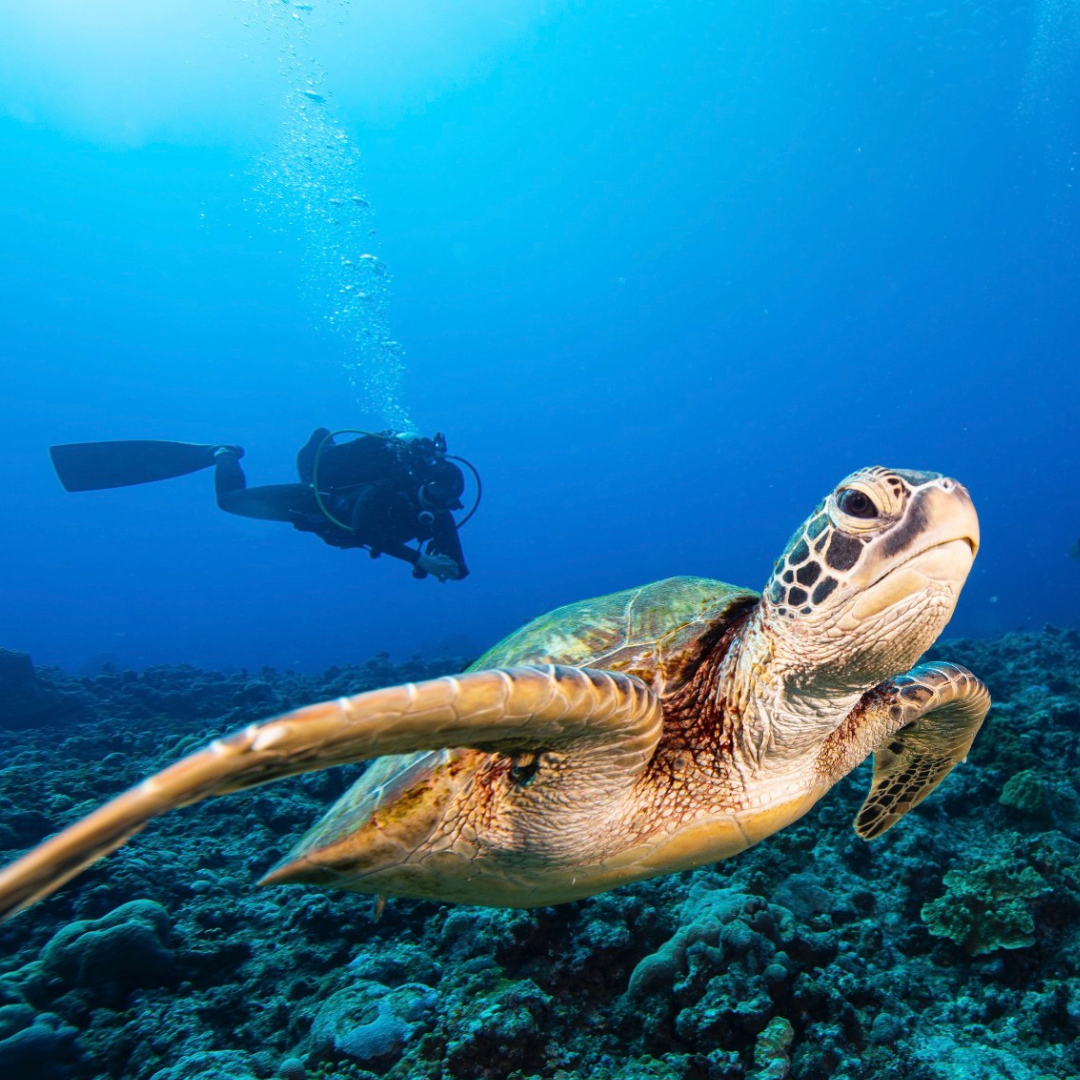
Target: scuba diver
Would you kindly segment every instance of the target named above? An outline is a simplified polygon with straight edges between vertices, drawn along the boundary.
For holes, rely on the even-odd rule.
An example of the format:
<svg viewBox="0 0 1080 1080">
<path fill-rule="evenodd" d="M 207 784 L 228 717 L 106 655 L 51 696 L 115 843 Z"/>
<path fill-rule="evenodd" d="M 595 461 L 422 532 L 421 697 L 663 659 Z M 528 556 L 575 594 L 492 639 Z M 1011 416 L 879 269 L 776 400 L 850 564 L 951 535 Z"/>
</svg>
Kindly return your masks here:
<svg viewBox="0 0 1080 1080">
<path fill-rule="evenodd" d="M 364 548 L 374 558 L 386 554 L 411 564 L 414 578 L 435 577 L 440 581 L 460 580 L 469 575 L 457 531 L 478 508 L 481 492 L 479 475 L 469 461 L 446 454 L 446 438 L 438 432 L 431 440 L 412 433 L 331 431 L 318 427 L 296 455 L 299 482 L 249 487 L 240 462 L 245 450 L 230 444 L 198 444 L 145 440 L 72 444 L 49 447 L 57 475 L 67 491 L 95 490 L 153 482 L 214 466 L 216 501 L 222 510 L 245 517 L 289 523 L 299 531 L 316 533 L 326 544 L 342 548 Z M 476 480 L 477 494 L 473 506 L 459 523 L 452 512 L 461 509 L 465 479 L 455 460 L 467 465 Z M 359 436 L 339 445 L 334 437 L 349 433 Z"/>
</svg>

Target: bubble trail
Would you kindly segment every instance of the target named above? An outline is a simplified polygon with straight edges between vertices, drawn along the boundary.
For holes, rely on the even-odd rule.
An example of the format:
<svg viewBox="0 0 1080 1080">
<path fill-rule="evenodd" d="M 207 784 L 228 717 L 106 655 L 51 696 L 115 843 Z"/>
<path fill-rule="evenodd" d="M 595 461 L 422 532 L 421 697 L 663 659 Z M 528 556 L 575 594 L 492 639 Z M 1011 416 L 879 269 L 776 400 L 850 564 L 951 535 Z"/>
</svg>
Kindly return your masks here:
<svg viewBox="0 0 1080 1080">
<path fill-rule="evenodd" d="M 1080 162 L 1080 147 L 1076 145 L 1075 124 L 1077 105 L 1080 100 L 1080 0 L 1038 0 L 1034 28 L 1018 111 L 1021 118 L 1041 129 L 1054 186 L 1053 220 L 1060 225 L 1068 225 L 1072 222 Z"/>
<path fill-rule="evenodd" d="M 277 39 L 282 77 L 288 85 L 284 100 L 281 138 L 260 160 L 255 168 L 256 212 L 271 230 L 292 232 L 301 244 L 303 256 L 302 292 L 315 320 L 339 341 L 342 365 L 360 406 L 380 416 L 385 426 L 399 430 L 413 427 L 401 397 L 405 368 L 403 347 L 391 334 L 386 310 L 392 277 L 378 253 L 375 240 L 374 213 L 361 184 L 362 157 L 333 113 L 321 65 L 312 57 L 307 20 L 315 5 L 276 0 L 257 0 L 261 24 Z"/>
</svg>

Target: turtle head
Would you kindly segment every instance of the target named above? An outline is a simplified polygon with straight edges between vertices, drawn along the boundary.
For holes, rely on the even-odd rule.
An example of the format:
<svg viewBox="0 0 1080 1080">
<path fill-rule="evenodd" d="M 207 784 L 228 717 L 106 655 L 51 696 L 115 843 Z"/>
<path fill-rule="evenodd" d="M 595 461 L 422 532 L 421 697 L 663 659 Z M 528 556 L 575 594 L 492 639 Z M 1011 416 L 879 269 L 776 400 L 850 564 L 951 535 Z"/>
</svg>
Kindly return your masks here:
<svg viewBox="0 0 1080 1080">
<path fill-rule="evenodd" d="M 770 630 L 776 653 L 796 665 L 798 679 L 837 689 L 864 689 L 912 666 L 948 623 L 979 546 L 979 523 L 970 496 L 961 483 L 936 473 L 870 467 L 853 472 L 825 499 L 792 538 L 776 565 L 762 597 L 762 616 Z"/>
</svg>

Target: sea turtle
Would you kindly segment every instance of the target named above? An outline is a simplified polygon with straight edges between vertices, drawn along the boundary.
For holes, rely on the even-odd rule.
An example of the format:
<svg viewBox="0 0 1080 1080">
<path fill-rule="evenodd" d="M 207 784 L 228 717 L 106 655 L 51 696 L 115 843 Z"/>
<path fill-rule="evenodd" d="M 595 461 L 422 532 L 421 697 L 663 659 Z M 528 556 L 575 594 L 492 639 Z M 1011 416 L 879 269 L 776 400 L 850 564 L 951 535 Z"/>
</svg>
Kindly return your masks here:
<svg viewBox="0 0 1080 1080">
<path fill-rule="evenodd" d="M 734 855 L 801 817 L 838 781 L 873 752 L 875 777 L 854 825 L 861 837 L 877 837 L 923 799 L 966 754 L 989 706 L 989 692 L 975 676 L 950 662 L 915 663 L 948 622 L 979 545 L 978 519 L 965 487 L 940 474 L 871 467 L 851 474 L 816 508 L 779 557 L 763 594 L 698 577 L 677 577 L 559 608 L 514 632 L 459 676 L 379 690 L 303 708 L 224 737 L 142 782 L 0 871 L 0 913 L 11 914 L 49 893 L 168 809 L 322 767 L 379 758 L 262 883 L 306 882 L 369 893 L 526 908 L 574 900 L 632 881 L 708 864 Z"/>
</svg>

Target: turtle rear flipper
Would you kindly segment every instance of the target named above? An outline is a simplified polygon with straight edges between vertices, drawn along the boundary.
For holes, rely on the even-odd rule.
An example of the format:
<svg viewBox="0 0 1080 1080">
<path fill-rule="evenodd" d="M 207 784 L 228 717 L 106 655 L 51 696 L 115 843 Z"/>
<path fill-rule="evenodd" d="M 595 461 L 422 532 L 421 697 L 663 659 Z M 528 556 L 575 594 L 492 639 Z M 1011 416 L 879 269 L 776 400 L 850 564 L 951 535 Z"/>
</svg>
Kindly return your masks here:
<svg viewBox="0 0 1080 1080">
<path fill-rule="evenodd" d="M 592 779 L 602 785 L 605 773 L 614 783 L 629 786 L 650 759 L 662 729 L 662 710 L 656 694 L 637 678 L 617 672 L 547 665 L 488 670 L 374 691 L 303 708 L 223 737 L 149 778 L 57 834 L 0 871 L 0 920 L 47 896 L 98 859 L 116 849 L 158 815 L 211 797 L 240 791 L 292 775 L 384 756 L 462 746 L 492 753 L 562 750 L 589 767 Z"/>
<path fill-rule="evenodd" d="M 871 725 L 884 723 L 884 737 L 874 749 L 874 774 L 870 792 L 855 819 L 855 831 L 865 839 L 877 838 L 931 793 L 956 764 L 964 760 L 989 708 L 991 696 L 983 683 L 966 669 L 951 663 L 925 663 L 875 689 L 863 717 Z"/>
</svg>

